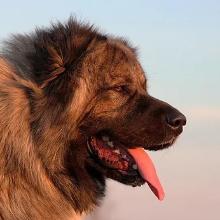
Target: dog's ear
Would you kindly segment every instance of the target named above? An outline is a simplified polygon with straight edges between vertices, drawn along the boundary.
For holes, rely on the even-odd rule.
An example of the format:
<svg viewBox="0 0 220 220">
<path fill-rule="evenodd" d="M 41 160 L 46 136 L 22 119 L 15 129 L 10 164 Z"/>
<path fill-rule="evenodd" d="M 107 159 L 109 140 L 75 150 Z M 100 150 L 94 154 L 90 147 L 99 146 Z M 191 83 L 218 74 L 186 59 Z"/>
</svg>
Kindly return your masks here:
<svg viewBox="0 0 220 220">
<path fill-rule="evenodd" d="M 84 56 L 93 46 L 97 41 L 101 41 L 106 40 L 106 36 L 97 34 L 96 30 L 92 26 L 84 25 L 80 25 L 71 18 L 65 26 L 59 23 L 48 30 L 36 30 L 36 35 L 33 42 L 34 44 L 34 52 L 28 55 L 29 60 L 31 63 L 31 68 L 34 74 L 34 79 L 39 86 L 43 88 L 62 75 L 70 70 L 73 71 L 77 64 Z"/>
<path fill-rule="evenodd" d="M 31 60 L 35 60 L 32 64 L 34 68 L 35 72 L 36 80 L 40 87 L 43 88 L 45 87 L 54 80 L 69 70 L 74 71 L 74 67 L 83 57 L 86 53 L 88 51 L 92 48 L 92 46 L 96 40 L 96 38 L 86 37 L 88 38 L 78 37 L 77 36 L 73 38 L 72 37 L 71 42 L 65 42 L 61 41 L 51 44 L 50 43 L 47 45 L 42 47 L 42 43 L 37 49 L 36 56 Z"/>
</svg>

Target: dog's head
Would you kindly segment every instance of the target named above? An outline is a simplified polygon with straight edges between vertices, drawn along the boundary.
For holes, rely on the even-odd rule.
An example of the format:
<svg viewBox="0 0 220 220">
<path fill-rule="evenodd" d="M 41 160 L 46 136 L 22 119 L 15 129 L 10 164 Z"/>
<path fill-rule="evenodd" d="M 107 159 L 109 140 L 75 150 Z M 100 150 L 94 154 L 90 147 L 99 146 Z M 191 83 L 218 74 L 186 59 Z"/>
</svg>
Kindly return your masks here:
<svg viewBox="0 0 220 220">
<path fill-rule="evenodd" d="M 147 89 L 147 81 L 143 70 L 138 60 L 134 49 L 128 46 L 126 42 L 116 39 L 108 39 L 95 45 L 91 51 L 87 55 L 82 66 L 84 77 L 83 89 L 88 91 L 85 96 L 86 102 L 84 110 L 86 113 L 79 124 L 79 128 L 85 139 L 87 139 L 87 147 L 94 163 L 104 172 L 106 176 L 117 180 L 125 184 L 140 185 L 144 182 L 136 168 L 135 162 L 127 149 L 141 147 L 147 150 L 160 150 L 168 147 L 172 145 L 181 133 L 186 122 L 185 116 L 172 106 L 149 95 Z M 86 78 L 89 74 L 90 79 Z"/>
<path fill-rule="evenodd" d="M 103 183 L 103 177 L 108 177 L 133 186 L 140 185 L 145 182 L 136 166 L 136 161 L 129 151 L 140 147 L 146 150 L 160 150 L 171 146 L 180 134 L 186 122 L 184 115 L 168 104 L 150 96 L 147 90 L 147 81 L 143 70 L 138 60 L 135 50 L 124 40 L 101 35 L 90 28 L 78 24 L 70 20 L 66 27 L 60 24 L 48 30 L 39 30 L 30 38 L 19 37 L 13 41 L 16 47 L 11 49 L 12 53 L 6 56 L 19 68 L 21 75 L 29 73 L 28 77 L 35 81 L 43 91 L 40 97 L 28 89 L 27 92 L 30 100 L 32 117 L 31 126 L 34 139 L 37 143 L 39 155 L 41 156 L 45 166 L 50 173 L 61 172 L 75 180 L 89 176 L 99 185 Z M 17 50 L 16 48 L 25 44 L 26 50 Z M 83 186 L 86 188 L 90 180 Z"/>
</svg>

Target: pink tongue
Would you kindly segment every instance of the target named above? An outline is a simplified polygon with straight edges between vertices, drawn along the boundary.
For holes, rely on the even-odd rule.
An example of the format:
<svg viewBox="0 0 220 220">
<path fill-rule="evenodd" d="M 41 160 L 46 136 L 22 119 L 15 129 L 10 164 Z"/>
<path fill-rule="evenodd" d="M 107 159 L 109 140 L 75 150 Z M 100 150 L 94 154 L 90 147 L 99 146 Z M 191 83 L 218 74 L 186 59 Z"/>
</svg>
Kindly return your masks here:
<svg viewBox="0 0 220 220">
<path fill-rule="evenodd" d="M 143 179 L 146 181 L 153 192 L 157 197 L 159 200 L 163 200 L 165 195 L 163 189 L 161 185 L 158 177 L 156 173 L 156 170 L 153 163 L 151 159 L 148 155 L 144 150 L 143 148 L 136 148 L 134 149 L 128 149 L 129 152 L 133 157 L 138 167 L 138 169 Z"/>
</svg>

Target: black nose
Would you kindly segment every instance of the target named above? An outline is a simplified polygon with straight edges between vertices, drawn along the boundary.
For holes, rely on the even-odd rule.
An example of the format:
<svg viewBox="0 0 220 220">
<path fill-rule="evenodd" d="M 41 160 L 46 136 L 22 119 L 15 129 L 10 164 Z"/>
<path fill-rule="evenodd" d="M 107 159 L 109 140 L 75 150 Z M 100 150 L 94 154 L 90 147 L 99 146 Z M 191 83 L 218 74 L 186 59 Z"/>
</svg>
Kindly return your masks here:
<svg viewBox="0 0 220 220">
<path fill-rule="evenodd" d="M 174 109 L 170 111 L 169 111 L 166 116 L 167 121 L 168 125 L 174 129 L 177 129 L 185 125 L 186 125 L 186 118 L 182 113 L 181 114 L 178 110 Z"/>
</svg>

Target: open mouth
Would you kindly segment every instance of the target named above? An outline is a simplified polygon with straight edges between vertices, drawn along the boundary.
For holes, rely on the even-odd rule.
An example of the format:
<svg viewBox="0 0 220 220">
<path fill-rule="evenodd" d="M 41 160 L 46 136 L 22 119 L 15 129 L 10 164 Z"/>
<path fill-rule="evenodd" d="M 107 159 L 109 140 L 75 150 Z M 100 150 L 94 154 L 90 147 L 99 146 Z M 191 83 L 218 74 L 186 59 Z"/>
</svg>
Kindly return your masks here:
<svg viewBox="0 0 220 220">
<path fill-rule="evenodd" d="M 116 144 L 115 142 L 111 141 L 109 137 L 107 136 L 102 136 L 100 137 L 91 137 L 88 141 L 88 148 L 90 152 L 94 156 L 95 156 L 100 159 L 99 160 L 98 162 L 103 166 L 105 166 L 109 168 L 118 170 L 119 172 L 123 173 L 127 172 L 128 173 L 132 173 L 137 170 L 137 166 L 133 158 L 132 157 L 124 147 L 119 143 Z"/>
<path fill-rule="evenodd" d="M 163 200 L 164 196 L 164 192 L 157 175 L 156 170 L 152 161 L 145 150 L 141 147 L 136 147 L 128 148 L 119 142 L 115 140 L 113 141 L 109 136 L 105 135 L 99 135 L 95 136 L 91 136 L 88 140 L 88 144 L 87 142 L 89 152 L 91 156 L 95 159 L 96 163 L 100 164 L 101 166 L 114 171 L 118 172 L 123 175 L 128 176 L 135 175 L 142 180 L 142 185 L 145 181 L 147 183 L 152 191 L 157 197 L 159 200 Z M 168 147 L 174 142 L 172 141 L 159 145 L 155 145 L 149 148 L 151 150 L 156 150 Z M 140 183 L 135 185 L 141 185 Z"/>
</svg>

